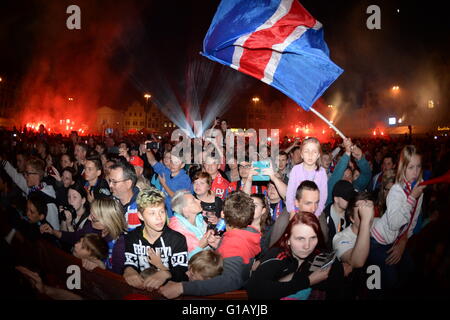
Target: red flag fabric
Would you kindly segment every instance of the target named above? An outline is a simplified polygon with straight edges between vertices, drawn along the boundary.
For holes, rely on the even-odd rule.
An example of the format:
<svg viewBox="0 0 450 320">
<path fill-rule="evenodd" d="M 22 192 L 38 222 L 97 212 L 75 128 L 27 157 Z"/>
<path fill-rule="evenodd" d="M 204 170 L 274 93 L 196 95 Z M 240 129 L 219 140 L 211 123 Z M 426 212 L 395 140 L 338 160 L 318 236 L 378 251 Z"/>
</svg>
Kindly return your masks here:
<svg viewBox="0 0 450 320">
<path fill-rule="evenodd" d="M 424 181 L 419 184 L 419 186 L 434 184 L 441 183 L 450 183 L 450 169 L 448 172 L 443 175 L 439 177 Z"/>
</svg>

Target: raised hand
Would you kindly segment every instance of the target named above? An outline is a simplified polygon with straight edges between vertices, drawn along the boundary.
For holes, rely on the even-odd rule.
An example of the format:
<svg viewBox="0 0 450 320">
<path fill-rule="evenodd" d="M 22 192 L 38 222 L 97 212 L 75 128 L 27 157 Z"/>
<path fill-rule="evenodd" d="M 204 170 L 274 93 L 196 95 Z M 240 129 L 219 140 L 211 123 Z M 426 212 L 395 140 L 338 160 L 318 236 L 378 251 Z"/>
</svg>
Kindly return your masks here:
<svg viewBox="0 0 450 320">
<path fill-rule="evenodd" d="M 356 203 L 361 221 L 362 222 L 368 222 L 372 220 L 374 216 L 374 205 L 372 201 L 368 200 L 361 200 Z"/>
<path fill-rule="evenodd" d="M 358 160 L 360 160 L 362 157 L 362 151 L 358 146 L 354 145 L 351 148 L 352 153 L 353 157 L 354 157 Z"/>
<path fill-rule="evenodd" d="M 419 184 L 416 184 L 416 185 L 411 192 L 411 196 L 412 196 L 417 199 L 421 197 L 420 196 L 424 193 L 423 192 L 426 187 L 426 185 L 424 186 L 419 186 Z"/>
<path fill-rule="evenodd" d="M 57 169 L 53 166 L 49 167 L 52 169 L 50 175 L 51 176 L 57 181 L 59 182 L 61 181 L 61 177 L 60 174 Z"/>
<path fill-rule="evenodd" d="M 345 152 L 349 155 L 351 154 L 352 148 L 352 142 L 350 138 L 345 138 L 343 141 L 343 145 L 345 149 Z"/>
</svg>

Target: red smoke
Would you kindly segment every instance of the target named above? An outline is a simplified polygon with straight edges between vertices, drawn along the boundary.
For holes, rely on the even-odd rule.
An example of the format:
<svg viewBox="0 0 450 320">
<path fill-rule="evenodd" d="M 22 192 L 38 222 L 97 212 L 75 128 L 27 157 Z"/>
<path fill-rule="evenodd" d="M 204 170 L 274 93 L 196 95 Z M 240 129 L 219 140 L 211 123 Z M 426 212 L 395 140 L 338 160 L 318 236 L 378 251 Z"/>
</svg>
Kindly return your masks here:
<svg viewBox="0 0 450 320">
<path fill-rule="evenodd" d="M 69 16 L 66 12 L 66 8 L 73 3 L 66 1 L 52 1 L 40 2 L 44 6 L 40 11 L 33 29 L 37 36 L 38 42 L 34 48 L 33 59 L 30 63 L 27 74 L 21 85 L 20 98 L 21 114 L 20 118 L 23 125 L 28 124 L 38 125 L 42 123 L 51 128 L 51 132 L 70 132 L 70 127 L 74 130 L 80 129 L 93 132 L 95 126 L 96 114 L 95 110 L 106 102 L 113 103 L 115 96 L 123 86 L 124 80 L 123 74 L 115 74 L 111 67 L 111 57 L 120 40 L 128 29 L 136 14 L 135 8 L 127 2 L 115 3 L 104 2 L 107 6 L 87 1 L 76 1 L 81 10 L 81 30 L 69 30 L 66 26 L 66 20 Z M 60 120 L 70 119 L 70 126 Z"/>
</svg>

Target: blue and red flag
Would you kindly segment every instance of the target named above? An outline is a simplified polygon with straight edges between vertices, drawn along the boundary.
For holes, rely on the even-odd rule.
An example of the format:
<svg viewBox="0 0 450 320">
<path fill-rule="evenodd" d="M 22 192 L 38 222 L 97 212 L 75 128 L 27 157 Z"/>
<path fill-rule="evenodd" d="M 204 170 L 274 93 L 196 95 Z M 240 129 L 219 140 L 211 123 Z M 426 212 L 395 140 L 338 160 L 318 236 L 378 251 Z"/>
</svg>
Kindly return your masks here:
<svg viewBox="0 0 450 320">
<path fill-rule="evenodd" d="M 295 101 L 307 111 L 314 103 L 339 76 L 344 71 L 330 60 L 328 48 L 323 38 L 323 32 L 322 25 L 296 0 L 222 0 L 218 8 L 204 41 L 202 54 L 210 59 L 231 67 L 241 72 L 248 74 L 278 89 Z"/>
</svg>

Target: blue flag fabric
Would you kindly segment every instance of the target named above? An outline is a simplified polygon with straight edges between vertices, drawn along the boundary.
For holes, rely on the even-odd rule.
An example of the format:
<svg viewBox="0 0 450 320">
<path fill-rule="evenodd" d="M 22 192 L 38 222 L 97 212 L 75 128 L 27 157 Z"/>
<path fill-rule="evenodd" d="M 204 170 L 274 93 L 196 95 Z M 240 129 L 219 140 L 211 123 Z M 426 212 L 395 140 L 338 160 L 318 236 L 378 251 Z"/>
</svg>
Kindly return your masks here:
<svg viewBox="0 0 450 320">
<path fill-rule="evenodd" d="M 303 108 L 308 111 L 314 103 L 339 76 L 344 71 L 330 60 L 328 48 L 323 38 L 323 27 L 297 0 L 222 0 L 213 19 L 204 41 L 202 54 L 212 60 L 229 66 L 241 72 L 248 74 L 278 89 L 291 98 Z"/>
</svg>

